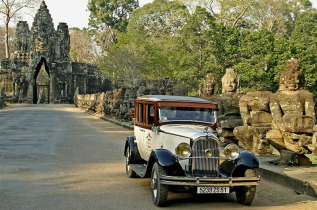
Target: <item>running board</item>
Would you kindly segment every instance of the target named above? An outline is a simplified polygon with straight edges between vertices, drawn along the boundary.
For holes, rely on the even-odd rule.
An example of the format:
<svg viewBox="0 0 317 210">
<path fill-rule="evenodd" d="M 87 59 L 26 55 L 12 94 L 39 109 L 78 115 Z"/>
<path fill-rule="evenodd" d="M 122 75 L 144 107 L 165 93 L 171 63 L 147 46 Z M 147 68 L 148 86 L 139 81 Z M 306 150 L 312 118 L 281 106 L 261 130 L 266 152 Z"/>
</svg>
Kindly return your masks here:
<svg viewBox="0 0 317 210">
<path fill-rule="evenodd" d="M 129 165 L 137 174 L 137 175 L 141 177 L 142 179 L 145 175 L 146 171 L 146 165 L 142 164 L 131 164 Z"/>
</svg>

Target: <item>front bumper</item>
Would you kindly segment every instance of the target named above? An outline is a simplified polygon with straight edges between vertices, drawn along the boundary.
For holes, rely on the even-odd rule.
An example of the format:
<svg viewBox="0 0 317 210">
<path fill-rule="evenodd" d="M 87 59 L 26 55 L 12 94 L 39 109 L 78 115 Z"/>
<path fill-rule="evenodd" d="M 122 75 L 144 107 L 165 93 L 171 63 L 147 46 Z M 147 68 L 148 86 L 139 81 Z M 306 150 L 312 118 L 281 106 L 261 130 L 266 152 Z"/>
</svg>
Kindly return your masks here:
<svg viewBox="0 0 317 210">
<path fill-rule="evenodd" d="M 194 177 L 185 177 L 167 176 L 161 175 L 160 179 L 162 184 L 169 185 L 186 186 L 207 187 L 225 187 L 246 186 L 250 186 L 259 185 L 260 177 L 237 177 L 231 178 L 233 177 L 225 178 L 216 178 Z"/>
</svg>

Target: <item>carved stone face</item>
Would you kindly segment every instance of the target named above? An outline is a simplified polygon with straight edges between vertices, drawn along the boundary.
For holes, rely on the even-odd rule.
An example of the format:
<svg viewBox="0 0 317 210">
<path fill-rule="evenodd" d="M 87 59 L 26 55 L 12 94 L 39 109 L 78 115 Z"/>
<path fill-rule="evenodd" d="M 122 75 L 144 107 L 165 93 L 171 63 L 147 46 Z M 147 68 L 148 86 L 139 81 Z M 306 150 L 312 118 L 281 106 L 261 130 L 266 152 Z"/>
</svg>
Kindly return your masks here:
<svg viewBox="0 0 317 210">
<path fill-rule="evenodd" d="M 232 68 L 228 68 L 230 69 L 226 69 L 226 74 L 223 76 L 222 81 L 222 93 L 235 93 L 233 92 L 239 93 L 240 91 L 240 80 L 238 76 L 237 76 Z"/>
<path fill-rule="evenodd" d="M 207 83 L 205 87 L 205 88 L 204 92 L 206 96 L 210 96 L 215 94 L 215 84 L 211 83 Z"/>
<path fill-rule="evenodd" d="M 298 90 L 300 86 L 298 85 L 300 84 L 292 83 L 288 83 L 290 84 L 285 84 L 285 88 L 290 91 L 294 91 Z"/>
<path fill-rule="evenodd" d="M 299 67 L 299 63 L 300 61 L 296 59 L 291 59 L 287 61 L 286 62 L 287 66 L 285 70 L 281 73 L 280 82 L 280 89 L 290 91 L 296 91 L 300 89 L 304 86 L 305 81 L 303 73 L 300 69 Z"/>
<path fill-rule="evenodd" d="M 215 75 L 211 73 L 210 73 L 208 74 L 207 74 L 204 84 L 204 95 L 207 96 L 211 96 L 217 94 L 218 88 L 218 87 L 217 83 L 215 79 Z"/>
<path fill-rule="evenodd" d="M 237 88 L 237 81 L 233 78 L 228 78 L 228 80 L 224 81 L 223 84 L 223 88 L 225 92 L 236 92 Z"/>
<path fill-rule="evenodd" d="M 288 77 L 291 77 L 286 80 L 285 81 L 284 85 L 285 85 L 286 90 L 291 91 L 296 91 L 300 89 L 301 85 L 301 80 L 300 76 L 302 76 L 296 72 L 294 73 Z"/>
</svg>

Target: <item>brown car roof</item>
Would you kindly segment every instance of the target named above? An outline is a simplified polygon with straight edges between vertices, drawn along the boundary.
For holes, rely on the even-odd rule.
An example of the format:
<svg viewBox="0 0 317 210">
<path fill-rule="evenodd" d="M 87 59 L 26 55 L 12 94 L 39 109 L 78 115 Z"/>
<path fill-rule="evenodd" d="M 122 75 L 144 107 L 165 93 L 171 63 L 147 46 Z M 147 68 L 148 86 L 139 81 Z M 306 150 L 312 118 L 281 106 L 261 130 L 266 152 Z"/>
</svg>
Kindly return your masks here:
<svg viewBox="0 0 317 210">
<path fill-rule="evenodd" d="M 160 95 L 145 95 L 137 98 L 137 100 L 141 100 L 154 101 L 156 102 L 161 101 L 170 101 L 187 102 L 204 103 L 213 103 L 213 102 L 200 98 L 196 97 L 178 96 Z"/>
</svg>

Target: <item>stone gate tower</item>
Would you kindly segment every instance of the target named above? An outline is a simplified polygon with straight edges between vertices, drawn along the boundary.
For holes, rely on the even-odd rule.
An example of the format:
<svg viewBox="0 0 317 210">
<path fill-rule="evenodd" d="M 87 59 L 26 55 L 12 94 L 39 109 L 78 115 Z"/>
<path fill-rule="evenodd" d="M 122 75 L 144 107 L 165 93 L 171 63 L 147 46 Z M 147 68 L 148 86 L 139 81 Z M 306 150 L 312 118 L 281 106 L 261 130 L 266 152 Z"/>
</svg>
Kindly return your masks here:
<svg viewBox="0 0 317 210">
<path fill-rule="evenodd" d="M 55 103 L 71 102 L 77 86 L 81 94 L 92 92 L 104 91 L 105 80 L 96 67 L 86 64 L 71 62 L 69 54 L 70 50 L 70 37 L 67 23 L 60 23 L 55 30 L 52 18 L 44 1 L 43 0 L 36 14 L 31 29 L 26 21 L 18 21 L 16 31 L 16 42 L 15 44 L 16 50 L 12 55 L 10 60 L 5 60 L 1 61 L 0 72 L 0 86 L 5 87 L 6 94 L 11 97 L 13 102 L 19 102 L 38 103 L 41 97 L 41 93 L 46 92 L 46 102 Z M 42 69 L 48 74 L 49 82 L 44 85 L 37 82 L 39 73 Z"/>
</svg>

